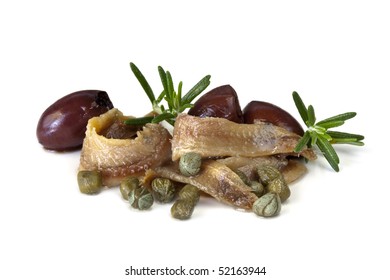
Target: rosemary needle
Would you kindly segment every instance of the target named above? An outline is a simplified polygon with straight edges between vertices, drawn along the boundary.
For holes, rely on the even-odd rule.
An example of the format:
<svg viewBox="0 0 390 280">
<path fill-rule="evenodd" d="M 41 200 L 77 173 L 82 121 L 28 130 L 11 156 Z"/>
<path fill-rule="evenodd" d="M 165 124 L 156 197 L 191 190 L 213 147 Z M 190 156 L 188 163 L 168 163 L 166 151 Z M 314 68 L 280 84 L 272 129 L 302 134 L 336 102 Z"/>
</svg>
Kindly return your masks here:
<svg viewBox="0 0 390 280">
<path fill-rule="evenodd" d="M 322 153 L 332 168 L 337 172 L 339 171 L 339 166 L 340 160 L 332 144 L 348 144 L 360 146 L 365 145 L 362 141 L 365 137 L 362 135 L 328 130 L 328 129 L 340 126 L 344 124 L 346 120 L 350 119 L 356 116 L 356 112 L 349 112 L 341 114 L 316 122 L 316 118 L 314 108 L 312 105 L 306 106 L 297 92 L 293 92 L 292 96 L 295 104 L 302 119 L 308 128 L 296 146 L 293 152 L 300 153 L 305 146 L 311 147 L 316 145 Z"/>
<path fill-rule="evenodd" d="M 129 119 L 125 121 L 125 124 L 132 125 L 140 125 L 148 123 L 158 123 L 162 121 L 166 121 L 172 125 L 174 125 L 175 119 L 178 115 L 193 106 L 192 101 L 207 88 L 210 83 L 211 76 L 207 75 L 203 78 L 183 96 L 182 93 L 182 82 L 179 83 L 177 91 L 175 91 L 173 80 L 169 71 L 165 71 L 161 66 L 158 66 L 158 71 L 163 88 L 163 89 L 157 99 L 151 87 L 142 73 L 136 65 L 131 62 L 130 64 L 130 68 L 144 90 L 152 105 L 152 109 L 157 115 L 153 117 L 146 117 Z M 161 103 L 165 99 L 167 108 Z"/>
</svg>

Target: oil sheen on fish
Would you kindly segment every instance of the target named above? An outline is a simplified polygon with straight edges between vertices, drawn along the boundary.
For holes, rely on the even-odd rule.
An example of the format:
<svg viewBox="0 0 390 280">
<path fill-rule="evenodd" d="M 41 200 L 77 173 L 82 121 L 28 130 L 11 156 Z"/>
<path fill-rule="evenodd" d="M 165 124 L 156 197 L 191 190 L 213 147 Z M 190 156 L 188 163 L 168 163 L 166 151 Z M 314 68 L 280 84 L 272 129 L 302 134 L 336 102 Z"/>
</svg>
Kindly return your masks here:
<svg viewBox="0 0 390 280">
<path fill-rule="evenodd" d="M 172 141 L 172 160 L 178 160 L 184 153 L 193 152 L 199 153 L 203 157 L 224 157 L 231 156 L 254 157 L 282 154 L 294 154 L 293 150 L 300 139 L 299 135 L 288 131 L 282 128 L 269 123 L 261 122 L 254 124 L 238 124 L 222 118 L 206 117 L 202 118 L 182 113 L 176 119 Z M 311 160 L 316 158 L 315 153 L 310 149 L 304 149 L 301 153 L 296 155 L 301 155 Z"/>
<path fill-rule="evenodd" d="M 159 176 L 187 184 L 192 184 L 202 191 L 210 195 L 216 199 L 226 204 L 239 208 L 247 210 L 251 210 L 252 204 L 259 198 L 254 194 L 249 186 L 245 185 L 238 175 L 225 165 L 214 160 L 209 160 L 202 161 L 202 166 L 200 172 L 195 176 L 189 177 L 182 175 L 179 171 L 177 162 L 174 162 L 167 166 L 161 166 L 153 169 Z"/>
</svg>

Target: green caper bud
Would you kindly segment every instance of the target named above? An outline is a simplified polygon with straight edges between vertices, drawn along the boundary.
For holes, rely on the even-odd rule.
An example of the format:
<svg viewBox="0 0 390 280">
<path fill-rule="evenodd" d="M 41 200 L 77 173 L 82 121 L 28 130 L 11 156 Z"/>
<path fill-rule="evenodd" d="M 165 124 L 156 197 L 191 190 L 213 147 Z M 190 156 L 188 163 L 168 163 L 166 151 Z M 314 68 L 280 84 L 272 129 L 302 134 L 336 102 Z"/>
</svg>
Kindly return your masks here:
<svg viewBox="0 0 390 280">
<path fill-rule="evenodd" d="M 253 212 L 258 216 L 269 217 L 275 216 L 279 214 L 281 209 L 281 201 L 279 195 L 271 192 L 264 195 L 257 199 L 254 203 L 252 207 Z"/>
<path fill-rule="evenodd" d="M 191 216 L 194 210 L 195 206 L 196 202 L 195 204 L 192 200 L 180 199 L 179 199 L 172 205 L 171 210 L 171 214 L 174 218 L 182 220 L 189 219 Z"/>
<path fill-rule="evenodd" d="M 256 196 L 261 197 L 264 193 L 264 187 L 260 182 L 256 181 L 251 181 L 249 186 L 252 188 L 253 192 Z"/>
<path fill-rule="evenodd" d="M 102 177 L 100 172 L 98 171 L 88 171 L 84 170 L 86 171 L 79 171 L 77 177 L 79 188 L 81 193 L 88 194 L 95 194 L 99 192 L 101 190 L 102 186 Z"/>
<path fill-rule="evenodd" d="M 258 173 L 260 181 L 264 186 L 266 186 L 273 180 L 277 178 L 282 177 L 282 175 L 278 169 L 273 166 L 269 165 L 263 165 L 258 168 Z"/>
<path fill-rule="evenodd" d="M 190 152 L 181 156 L 179 163 L 179 169 L 182 174 L 189 177 L 189 176 L 193 176 L 197 174 L 200 170 L 201 164 L 201 157 L 198 153 Z"/>
<path fill-rule="evenodd" d="M 196 204 L 199 201 L 200 195 L 199 189 L 193 185 L 187 184 L 181 189 L 178 195 L 178 199 L 181 200 L 188 200 L 192 201 Z"/>
<path fill-rule="evenodd" d="M 277 193 L 279 196 L 282 202 L 283 202 L 288 199 L 291 193 L 289 188 L 283 177 L 282 177 L 272 180 L 266 187 L 266 191 L 269 192 Z"/>
<path fill-rule="evenodd" d="M 251 185 L 251 181 L 250 180 L 244 172 L 238 169 L 234 171 L 246 185 L 250 186 Z"/>
<path fill-rule="evenodd" d="M 139 187 L 139 179 L 136 177 L 128 177 L 121 181 L 120 186 L 120 191 L 123 198 L 123 199 L 128 200 L 129 195 L 131 191 Z"/>
<path fill-rule="evenodd" d="M 167 203 L 172 201 L 175 195 L 175 189 L 174 185 L 171 180 L 164 178 L 157 178 L 153 180 L 151 184 L 154 196 L 155 196 L 156 200 L 162 203 Z"/>
<path fill-rule="evenodd" d="M 128 201 L 132 207 L 140 210 L 144 210 L 148 209 L 153 205 L 154 201 L 153 195 L 151 193 L 148 189 L 142 186 L 131 191 L 129 195 Z"/>
</svg>

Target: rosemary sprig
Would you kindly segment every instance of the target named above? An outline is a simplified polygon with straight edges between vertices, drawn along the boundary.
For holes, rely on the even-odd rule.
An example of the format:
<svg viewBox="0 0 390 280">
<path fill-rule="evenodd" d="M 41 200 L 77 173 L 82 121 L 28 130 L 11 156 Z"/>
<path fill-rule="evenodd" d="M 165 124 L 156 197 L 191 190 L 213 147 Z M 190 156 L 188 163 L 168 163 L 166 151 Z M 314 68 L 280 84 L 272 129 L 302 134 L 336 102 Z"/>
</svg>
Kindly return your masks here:
<svg viewBox="0 0 390 280">
<path fill-rule="evenodd" d="M 193 106 L 192 101 L 207 88 L 210 83 L 211 76 L 207 75 L 203 78 L 182 97 L 182 82 L 179 83 L 177 91 L 175 91 L 172 77 L 169 71 L 165 71 L 161 66 L 158 66 L 158 71 L 162 83 L 163 89 L 157 99 L 151 87 L 142 73 L 136 65 L 131 62 L 130 67 L 133 73 L 141 85 L 149 99 L 152 105 L 152 109 L 157 115 L 153 117 L 146 117 L 129 119 L 125 121 L 125 124 L 132 125 L 141 125 L 149 122 L 154 123 L 158 123 L 162 121 L 166 121 L 172 125 L 174 125 L 175 119 L 180 113 Z M 167 108 L 161 103 L 164 99 L 168 108 Z"/>
<path fill-rule="evenodd" d="M 311 147 L 316 145 L 323 154 L 326 159 L 333 169 L 337 172 L 339 171 L 339 166 L 340 160 L 332 144 L 349 144 L 362 146 L 365 144 L 361 141 L 365 138 L 363 135 L 328 130 L 328 129 L 340 126 L 344 124 L 346 120 L 350 119 L 356 116 L 356 112 L 349 112 L 341 114 L 316 122 L 316 118 L 314 109 L 312 105 L 306 107 L 301 98 L 297 92 L 293 92 L 293 99 L 300 115 L 308 129 L 297 144 L 293 152 L 300 153 L 305 146 Z"/>
</svg>

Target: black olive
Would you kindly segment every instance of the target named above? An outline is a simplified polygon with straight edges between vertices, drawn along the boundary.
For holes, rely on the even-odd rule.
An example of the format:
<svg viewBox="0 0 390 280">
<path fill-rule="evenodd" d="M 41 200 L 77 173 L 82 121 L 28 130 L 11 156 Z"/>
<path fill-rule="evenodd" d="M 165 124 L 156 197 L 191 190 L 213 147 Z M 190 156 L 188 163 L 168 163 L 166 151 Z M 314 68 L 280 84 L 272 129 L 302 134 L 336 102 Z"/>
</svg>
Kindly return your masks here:
<svg viewBox="0 0 390 280">
<path fill-rule="evenodd" d="M 202 117 L 218 117 L 227 119 L 237 123 L 243 123 L 243 117 L 237 94 L 235 90 L 229 85 L 222 85 L 224 86 L 217 87 L 201 96 L 194 104 L 194 106 L 188 112 L 189 115 L 197 116 Z"/>
<path fill-rule="evenodd" d="M 85 136 L 86 127 L 89 119 L 102 114 L 113 108 L 113 105 L 108 95 L 105 91 L 97 90 L 82 90 L 67 95 L 56 101 L 43 112 L 38 122 L 36 133 L 39 142 L 44 148 L 52 150 L 60 151 L 76 149 L 81 147 Z"/>
<path fill-rule="evenodd" d="M 289 131 L 297 134 L 303 136 L 304 132 L 303 128 L 295 118 L 290 114 L 286 111 L 279 107 L 273 104 L 267 102 L 259 101 L 252 101 L 243 109 L 244 122 L 250 124 L 254 123 L 256 119 L 257 120 L 268 122 L 273 124 L 284 128 Z"/>
</svg>

